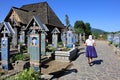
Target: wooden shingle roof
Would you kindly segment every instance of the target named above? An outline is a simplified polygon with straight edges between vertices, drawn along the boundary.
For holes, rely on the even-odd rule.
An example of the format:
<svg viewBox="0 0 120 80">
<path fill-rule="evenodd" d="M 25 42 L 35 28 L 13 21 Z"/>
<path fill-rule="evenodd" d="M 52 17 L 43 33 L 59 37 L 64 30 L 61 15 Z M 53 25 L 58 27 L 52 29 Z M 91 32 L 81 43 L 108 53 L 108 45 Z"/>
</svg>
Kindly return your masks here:
<svg viewBox="0 0 120 80">
<path fill-rule="evenodd" d="M 32 4 L 24 5 L 20 8 L 16 8 L 14 7 L 13 9 L 17 14 L 21 20 L 23 24 L 27 24 L 33 16 L 38 16 L 44 25 L 45 24 L 50 25 L 61 28 L 64 28 L 64 26 L 60 20 L 56 15 L 52 9 L 50 7 L 47 2 L 42 2 L 40 3 L 36 3 Z M 4 20 L 7 20 L 7 16 L 6 19 Z"/>
</svg>

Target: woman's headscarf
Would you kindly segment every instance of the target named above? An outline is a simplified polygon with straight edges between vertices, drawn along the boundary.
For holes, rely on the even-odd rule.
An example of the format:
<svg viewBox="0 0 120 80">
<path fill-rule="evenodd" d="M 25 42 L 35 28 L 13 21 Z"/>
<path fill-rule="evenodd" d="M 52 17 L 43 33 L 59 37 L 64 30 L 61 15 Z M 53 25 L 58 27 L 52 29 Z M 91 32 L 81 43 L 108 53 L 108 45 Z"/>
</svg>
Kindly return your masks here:
<svg viewBox="0 0 120 80">
<path fill-rule="evenodd" d="M 89 38 L 87 39 L 92 40 L 92 35 L 89 35 Z"/>
</svg>

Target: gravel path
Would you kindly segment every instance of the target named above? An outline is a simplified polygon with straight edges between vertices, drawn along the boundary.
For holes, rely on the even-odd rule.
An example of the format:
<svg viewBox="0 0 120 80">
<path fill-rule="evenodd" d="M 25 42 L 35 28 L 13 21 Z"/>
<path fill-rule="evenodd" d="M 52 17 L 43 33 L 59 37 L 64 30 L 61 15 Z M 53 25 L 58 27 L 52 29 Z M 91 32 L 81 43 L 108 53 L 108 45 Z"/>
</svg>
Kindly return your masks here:
<svg viewBox="0 0 120 80">
<path fill-rule="evenodd" d="M 64 76 L 62 76 L 57 80 L 120 80 L 120 57 L 119 57 L 114 53 L 112 48 L 109 46 L 108 45 L 106 41 L 96 41 L 96 50 L 98 54 L 98 58 L 94 58 L 93 61 L 94 65 L 93 66 L 89 66 L 87 62 L 87 58 L 86 58 L 84 53 L 85 51 L 84 47 L 83 49 L 82 47 L 79 54 L 79 57 L 74 61 L 73 62 L 74 65 L 68 70 L 66 70 Z"/>
</svg>

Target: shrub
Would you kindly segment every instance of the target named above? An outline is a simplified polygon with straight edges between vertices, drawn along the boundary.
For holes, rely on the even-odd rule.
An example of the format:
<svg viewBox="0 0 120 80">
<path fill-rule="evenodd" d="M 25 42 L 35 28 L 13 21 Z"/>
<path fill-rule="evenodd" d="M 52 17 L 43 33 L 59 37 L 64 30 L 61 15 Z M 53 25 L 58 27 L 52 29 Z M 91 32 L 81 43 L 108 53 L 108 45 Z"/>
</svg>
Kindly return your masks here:
<svg viewBox="0 0 120 80">
<path fill-rule="evenodd" d="M 114 44 L 115 47 L 118 47 L 118 44 Z"/>
<path fill-rule="evenodd" d="M 26 69 L 23 71 L 17 74 L 16 75 L 6 79 L 7 80 L 39 80 L 39 73 L 34 71 L 34 69 L 32 68 L 28 69 Z"/>
<path fill-rule="evenodd" d="M 109 41 L 109 44 L 112 44 L 113 42 L 114 41 Z"/>
<path fill-rule="evenodd" d="M 51 52 L 56 51 L 54 50 L 57 49 L 52 46 L 47 46 L 46 48 L 46 52 Z"/>
<path fill-rule="evenodd" d="M 10 59 L 11 64 L 12 63 L 16 61 L 17 60 L 25 60 L 26 58 L 30 58 L 30 55 L 29 54 L 25 54 L 21 53 L 19 54 L 13 55 Z"/>
</svg>

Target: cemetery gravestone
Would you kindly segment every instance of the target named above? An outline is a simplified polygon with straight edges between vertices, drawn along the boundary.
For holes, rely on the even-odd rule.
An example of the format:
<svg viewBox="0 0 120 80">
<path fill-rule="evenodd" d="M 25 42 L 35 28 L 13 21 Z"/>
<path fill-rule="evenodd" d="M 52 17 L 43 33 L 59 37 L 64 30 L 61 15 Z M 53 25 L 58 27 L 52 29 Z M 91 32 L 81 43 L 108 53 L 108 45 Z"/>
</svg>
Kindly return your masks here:
<svg viewBox="0 0 120 80">
<path fill-rule="evenodd" d="M 49 31 L 46 25 L 44 24 L 43 23 L 44 30 L 42 30 L 41 35 L 41 54 L 45 56 L 46 54 L 46 35 L 47 35 L 46 31 Z"/>
<path fill-rule="evenodd" d="M 109 41 L 113 41 L 113 34 L 108 34 L 107 37 L 108 42 Z"/>
<path fill-rule="evenodd" d="M 24 33 L 25 26 L 22 26 L 22 28 L 20 34 L 20 44 L 25 45 L 25 31 Z"/>
<path fill-rule="evenodd" d="M 16 26 L 14 26 L 15 35 L 14 33 L 13 35 L 13 39 L 12 37 L 13 41 L 12 39 L 13 48 L 17 48 L 18 42 L 18 36 L 17 31 L 18 33 Z"/>
<path fill-rule="evenodd" d="M 66 47 L 66 34 L 67 33 L 63 32 L 61 34 L 61 39 L 64 47 Z"/>
<path fill-rule="evenodd" d="M 29 36 L 28 37 L 29 41 L 28 39 L 28 44 L 29 48 L 28 46 L 29 50 L 28 48 L 29 51 L 28 51 L 30 54 L 30 63 L 33 68 L 37 71 L 40 70 L 41 56 L 42 52 L 44 56 L 45 54 L 45 42 L 43 42 L 43 39 L 45 41 L 45 36 L 44 31 L 47 31 L 48 30 L 46 26 L 42 24 L 42 23 L 38 17 L 37 16 L 33 16 L 33 17 L 30 21 L 26 28 L 27 31 L 28 29 L 29 35 L 28 33 Z M 41 43 L 42 42 L 44 43 Z"/>
<path fill-rule="evenodd" d="M 78 42 L 78 34 L 75 34 L 75 41 Z"/>
<path fill-rule="evenodd" d="M 11 34 L 15 34 L 15 33 L 11 26 L 8 22 L 3 22 L 3 25 L 1 26 L 2 28 L 2 32 L 0 32 L 4 35 L 3 36 L 1 40 L 1 58 L 2 64 L 2 68 L 8 70 L 10 69 L 10 65 L 8 64 L 10 64 L 9 59 L 10 59 L 10 55 L 9 51 L 10 53 L 10 49 L 9 36 L 7 35 Z"/>
<path fill-rule="evenodd" d="M 118 45 L 119 43 L 119 35 L 118 34 L 114 34 L 113 43 Z"/>
<path fill-rule="evenodd" d="M 52 32 L 52 44 L 56 49 L 58 45 L 57 46 L 58 42 L 58 33 L 59 33 L 61 32 L 57 29 L 59 28 L 54 28 Z"/>
<path fill-rule="evenodd" d="M 67 46 L 68 48 L 72 48 L 73 46 L 73 39 L 72 41 L 73 37 L 72 31 L 67 31 Z"/>
</svg>

